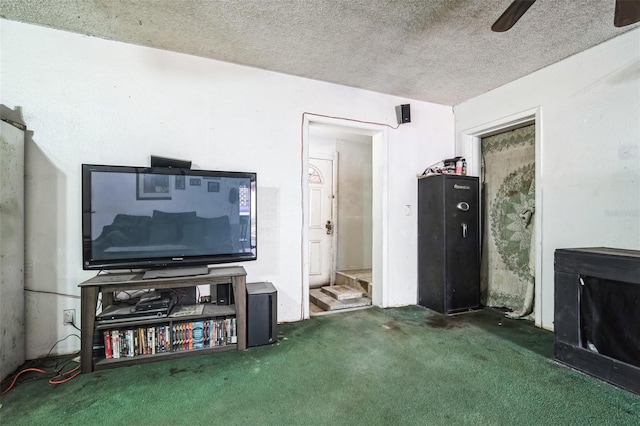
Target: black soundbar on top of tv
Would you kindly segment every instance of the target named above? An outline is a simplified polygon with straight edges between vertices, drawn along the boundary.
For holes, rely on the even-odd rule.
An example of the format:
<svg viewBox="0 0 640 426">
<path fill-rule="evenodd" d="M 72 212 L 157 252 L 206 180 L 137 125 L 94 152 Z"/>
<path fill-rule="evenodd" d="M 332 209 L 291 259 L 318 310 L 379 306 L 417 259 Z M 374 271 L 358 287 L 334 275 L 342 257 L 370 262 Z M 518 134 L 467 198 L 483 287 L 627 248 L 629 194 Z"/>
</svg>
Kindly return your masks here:
<svg viewBox="0 0 640 426">
<path fill-rule="evenodd" d="M 151 155 L 150 163 L 151 167 L 164 167 L 171 168 L 190 169 L 192 164 L 191 161 L 175 159 L 171 158 L 164 157 Z"/>
</svg>

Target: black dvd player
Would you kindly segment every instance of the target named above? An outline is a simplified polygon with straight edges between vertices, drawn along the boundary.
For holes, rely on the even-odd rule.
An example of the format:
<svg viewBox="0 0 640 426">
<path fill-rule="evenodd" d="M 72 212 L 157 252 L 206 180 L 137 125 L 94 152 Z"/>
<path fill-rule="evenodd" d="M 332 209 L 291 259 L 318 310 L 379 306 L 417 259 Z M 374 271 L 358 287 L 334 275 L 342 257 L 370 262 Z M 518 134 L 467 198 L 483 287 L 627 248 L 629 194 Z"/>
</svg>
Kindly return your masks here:
<svg viewBox="0 0 640 426">
<path fill-rule="evenodd" d="M 167 297 L 161 297 L 161 298 L 150 300 L 141 300 L 135 304 L 135 311 L 145 311 L 162 309 L 169 310 L 173 305 L 174 299 Z"/>
<path fill-rule="evenodd" d="M 123 304 L 125 305 L 111 305 L 106 307 L 101 313 L 96 316 L 96 324 L 108 324 L 133 320 L 140 320 L 167 317 L 169 308 L 165 308 L 153 310 L 141 311 L 136 311 L 134 305 Z"/>
<path fill-rule="evenodd" d="M 169 310 L 176 304 L 177 297 L 174 293 L 153 291 L 140 297 L 140 300 L 135 305 L 135 311 L 142 311 Z"/>
</svg>

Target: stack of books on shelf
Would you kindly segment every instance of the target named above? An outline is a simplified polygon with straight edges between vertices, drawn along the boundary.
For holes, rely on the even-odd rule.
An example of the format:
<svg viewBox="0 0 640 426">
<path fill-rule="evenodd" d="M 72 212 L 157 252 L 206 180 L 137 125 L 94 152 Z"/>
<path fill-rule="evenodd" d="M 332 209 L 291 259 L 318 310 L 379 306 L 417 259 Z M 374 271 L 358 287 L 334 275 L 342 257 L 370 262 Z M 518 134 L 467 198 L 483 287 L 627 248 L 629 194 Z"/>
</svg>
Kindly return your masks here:
<svg viewBox="0 0 640 426">
<path fill-rule="evenodd" d="M 121 358 L 189 350 L 223 346 L 237 343 L 236 317 L 188 321 L 184 321 L 134 328 L 108 329 L 103 331 L 105 359 Z"/>
</svg>

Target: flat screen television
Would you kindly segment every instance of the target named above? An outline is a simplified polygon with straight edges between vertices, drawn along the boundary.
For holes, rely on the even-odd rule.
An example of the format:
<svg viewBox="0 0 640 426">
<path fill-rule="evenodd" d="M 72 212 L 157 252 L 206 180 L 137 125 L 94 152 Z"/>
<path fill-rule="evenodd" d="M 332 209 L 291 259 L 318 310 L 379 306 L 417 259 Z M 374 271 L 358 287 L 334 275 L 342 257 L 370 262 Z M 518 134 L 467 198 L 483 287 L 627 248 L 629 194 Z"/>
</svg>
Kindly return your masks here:
<svg viewBox="0 0 640 426">
<path fill-rule="evenodd" d="M 141 269 L 152 270 L 161 268 L 200 267 L 212 264 L 248 261 L 257 259 L 256 204 L 256 173 L 153 167 L 137 167 L 82 164 L 82 214 L 83 270 Z"/>
</svg>

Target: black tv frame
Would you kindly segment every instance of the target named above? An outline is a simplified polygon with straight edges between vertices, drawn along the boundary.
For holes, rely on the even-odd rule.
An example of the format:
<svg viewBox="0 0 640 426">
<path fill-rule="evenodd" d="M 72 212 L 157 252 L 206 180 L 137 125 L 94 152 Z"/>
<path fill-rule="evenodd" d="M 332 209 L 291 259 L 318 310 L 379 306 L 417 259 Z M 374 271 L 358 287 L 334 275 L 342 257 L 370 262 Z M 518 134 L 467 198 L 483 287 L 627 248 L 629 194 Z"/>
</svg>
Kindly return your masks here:
<svg viewBox="0 0 640 426">
<path fill-rule="evenodd" d="M 167 269 L 182 269 L 186 270 L 191 267 L 198 267 L 216 264 L 234 263 L 257 260 L 257 173 L 251 172 L 213 170 L 201 170 L 161 167 L 144 167 L 113 165 L 82 164 L 82 264 L 84 270 L 113 270 L 136 269 L 148 270 Z M 116 172 L 184 176 L 187 180 L 189 176 L 206 177 L 231 177 L 248 178 L 251 183 L 252 202 L 249 229 L 250 236 L 249 241 L 251 252 L 215 254 L 185 256 L 171 256 L 124 259 L 93 259 L 92 254 L 91 223 L 91 171 Z M 251 234 L 253 224 L 255 224 L 254 234 L 255 240 Z"/>
</svg>

